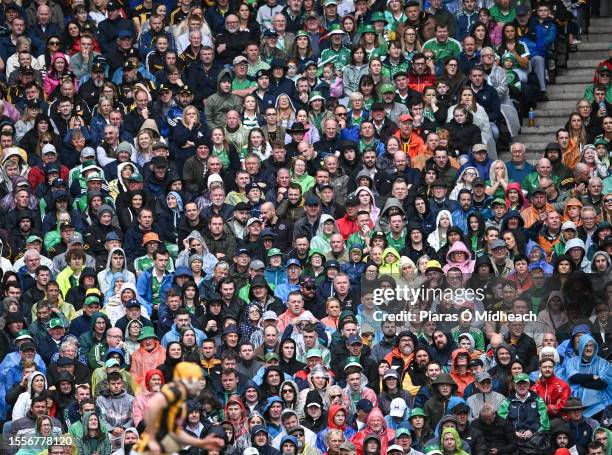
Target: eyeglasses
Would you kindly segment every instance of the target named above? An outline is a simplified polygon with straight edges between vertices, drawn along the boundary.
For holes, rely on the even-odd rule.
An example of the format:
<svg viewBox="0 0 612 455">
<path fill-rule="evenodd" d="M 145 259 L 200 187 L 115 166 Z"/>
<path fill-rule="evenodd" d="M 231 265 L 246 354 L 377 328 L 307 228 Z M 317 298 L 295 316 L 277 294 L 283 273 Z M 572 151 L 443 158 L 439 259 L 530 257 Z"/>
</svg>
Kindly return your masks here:
<svg viewBox="0 0 612 455">
<path fill-rule="evenodd" d="M 53 142 L 51 141 L 47 140 L 45 141 L 41 141 L 42 144 L 50 144 Z"/>
<path fill-rule="evenodd" d="M 286 389 L 281 391 L 283 392 L 281 393 L 294 393 L 294 390 L 292 389 Z"/>
<path fill-rule="evenodd" d="M 52 40 L 54 41 L 49 41 L 48 44 L 51 45 L 55 45 L 59 46 L 60 45 L 60 41 Z"/>
<path fill-rule="evenodd" d="M 336 112 L 335 115 L 340 116 L 346 116 L 347 114 L 347 112 Z"/>
<path fill-rule="evenodd" d="M 335 395 L 330 395 L 330 398 L 333 399 L 337 398 L 341 398 L 342 395 L 340 394 L 333 394 Z"/>
<path fill-rule="evenodd" d="M 424 58 L 426 58 L 426 60 L 434 60 L 434 57 L 433 56 L 429 56 Z"/>
</svg>

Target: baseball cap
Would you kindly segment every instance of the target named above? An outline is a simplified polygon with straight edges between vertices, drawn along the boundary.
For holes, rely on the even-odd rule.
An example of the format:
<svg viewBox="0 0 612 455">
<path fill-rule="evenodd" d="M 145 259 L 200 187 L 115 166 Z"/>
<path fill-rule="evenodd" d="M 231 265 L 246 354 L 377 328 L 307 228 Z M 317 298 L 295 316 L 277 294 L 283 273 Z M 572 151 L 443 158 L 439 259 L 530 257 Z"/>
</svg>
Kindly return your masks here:
<svg viewBox="0 0 612 455">
<path fill-rule="evenodd" d="M 373 405 L 372 402 L 366 399 L 360 399 L 356 404 L 356 409 L 359 410 L 363 411 L 369 414 L 372 409 L 373 409 Z"/>
<path fill-rule="evenodd" d="M 487 151 L 487 149 L 486 145 L 482 144 L 475 144 L 472 148 L 472 152 Z"/>
<path fill-rule="evenodd" d="M 119 3 L 115 0 L 110 0 L 107 4 L 106 9 L 109 10 L 119 10 L 120 8 L 120 7 Z"/>
<path fill-rule="evenodd" d="M 491 249 L 502 248 L 507 248 L 507 246 L 504 240 L 500 239 L 497 239 L 493 241 L 491 245 Z"/>
<path fill-rule="evenodd" d="M 248 62 L 247 58 L 241 55 L 237 56 L 233 59 L 233 65 L 237 65 L 241 63 L 248 63 Z"/>
<path fill-rule="evenodd" d="M 355 451 L 356 449 L 355 445 L 349 441 L 345 441 L 338 447 L 339 449 L 340 450 Z"/>
<path fill-rule="evenodd" d="M 50 144 L 45 144 L 42 150 L 42 154 L 52 153 L 57 154 L 57 152 L 56 147 L 52 144 L 48 143 Z"/>
<path fill-rule="evenodd" d="M 265 268 L 265 267 L 264 263 L 260 260 L 253 260 L 252 262 L 251 260 L 249 267 L 253 270 L 260 270 Z"/>
<path fill-rule="evenodd" d="M 261 225 L 261 221 L 259 218 L 255 217 L 250 217 L 252 218 L 249 218 L 246 224 L 246 227 L 248 227 L 255 223 L 260 223 Z"/>
<path fill-rule="evenodd" d="M 413 121 L 413 117 L 409 114 L 404 114 L 400 116 L 399 121 L 402 122 L 409 122 Z"/>
<path fill-rule="evenodd" d="M 491 375 L 487 372 L 480 372 L 475 375 L 475 380 L 480 383 L 486 380 L 492 380 L 492 379 Z"/>
<path fill-rule="evenodd" d="M 63 320 L 60 318 L 52 318 L 49 323 L 49 328 L 53 329 L 54 328 L 59 328 L 57 327 L 65 328 L 65 326 Z"/>
<path fill-rule="evenodd" d="M 359 344 L 363 344 L 362 340 L 359 336 L 355 335 L 352 335 L 348 337 L 347 342 L 348 345 Z"/>
<path fill-rule="evenodd" d="M 107 368 L 111 368 L 115 366 L 120 366 L 120 364 L 119 360 L 115 358 L 110 358 L 112 359 L 108 359 L 105 363 L 105 367 Z"/>
<path fill-rule="evenodd" d="M 513 377 L 513 381 L 514 383 L 525 382 L 530 382 L 530 380 L 529 376 L 525 373 L 519 373 Z"/>
<path fill-rule="evenodd" d="M 28 350 L 32 350 L 36 351 L 36 346 L 33 342 L 29 341 L 27 341 L 25 342 L 19 346 L 19 350 L 20 352 L 24 352 Z"/>
<path fill-rule="evenodd" d="M 393 399 L 390 404 L 390 410 L 389 414 L 393 417 L 403 417 L 405 412 L 407 408 L 407 405 L 404 399 L 398 397 Z"/>
<path fill-rule="evenodd" d="M 38 241 L 42 242 L 42 238 L 36 235 L 30 235 L 32 236 L 28 236 L 26 240 L 26 243 L 32 243 Z"/>
<path fill-rule="evenodd" d="M 310 206 L 318 206 L 320 203 L 320 201 L 318 197 L 314 195 L 308 195 L 305 201 L 305 205 Z"/>
<path fill-rule="evenodd" d="M 496 198 L 491 202 L 491 206 L 497 205 L 501 205 L 505 206 L 506 204 L 505 200 L 501 198 Z"/>
<path fill-rule="evenodd" d="M 280 256 L 278 255 L 282 256 L 283 255 L 282 251 L 278 248 L 272 248 L 268 251 L 267 256 L 267 257 Z"/>
<path fill-rule="evenodd" d="M 478 186 L 485 186 L 485 183 L 483 179 L 479 177 L 477 178 L 475 178 L 472 184 L 473 187 Z"/>
<path fill-rule="evenodd" d="M 266 29 L 263 34 L 264 38 L 277 37 L 278 37 L 278 33 L 274 30 L 270 29 Z M 236 64 L 235 62 L 234 60 L 234 64 Z"/>
<path fill-rule="evenodd" d="M 121 237 L 114 231 L 110 231 L 112 232 L 107 233 L 104 240 L 105 242 L 108 241 L 121 241 Z"/>
<path fill-rule="evenodd" d="M 133 173 L 128 177 L 128 181 L 140 182 L 144 182 L 142 174 L 138 173 Z"/>
<path fill-rule="evenodd" d="M 135 299 L 130 299 L 126 304 L 126 308 L 131 308 L 140 307 L 140 303 Z"/>
<path fill-rule="evenodd" d="M 278 318 L 277 314 L 273 311 L 269 310 L 263 313 L 262 320 L 277 320 Z"/>
<path fill-rule="evenodd" d="M 567 221 L 563 223 L 561 229 L 564 230 L 572 230 L 577 231 L 577 227 L 575 223 L 572 221 Z"/>
<path fill-rule="evenodd" d="M 316 348 L 312 348 L 307 351 L 306 358 L 317 357 L 322 358 L 322 354 L 321 350 Z"/>
<path fill-rule="evenodd" d="M 525 5 L 519 5 L 516 10 L 516 15 L 519 16 L 524 16 L 528 15 L 529 11 L 529 7 Z"/>
<path fill-rule="evenodd" d="M 236 257 L 242 254 L 245 254 L 249 256 L 251 255 L 249 251 L 245 248 L 238 248 L 234 254 L 234 257 Z"/>
<path fill-rule="evenodd" d="M 412 436 L 409 429 L 404 427 L 401 427 L 396 430 L 396 439 L 402 436 L 407 436 L 411 438 L 412 438 Z"/>
<path fill-rule="evenodd" d="M 561 149 L 559 144 L 555 142 L 551 142 L 546 145 L 545 150 L 555 150 L 560 151 Z"/>
<path fill-rule="evenodd" d="M 276 360 L 280 360 L 280 358 L 278 354 L 274 352 L 267 352 L 264 357 L 264 361 Z"/>
<path fill-rule="evenodd" d="M 404 451 L 401 446 L 397 444 L 392 444 L 394 445 L 389 446 L 386 453 L 389 454 L 396 452 L 398 452 L 403 455 Z M 397 438 L 397 434 L 396 432 L 396 436 Z M 391 415 L 393 416 L 392 412 Z"/>
<path fill-rule="evenodd" d="M 542 194 L 546 195 L 546 191 L 542 188 L 540 188 L 538 187 L 533 190 L 531 194 L 532 197 L 536 195 L 537 194 Z"/>
<path fill-rule="evenodd" d="M 131 32 L 128 30 L 124 29 L 119 31 L 117 37 L 120 39 L 130 37 L 131 39 L 132 35 Z M 110 5 L 111 3 L 115 3 L 112 1 L 107 4 Z M 109 6 L 107 6 L 107 9 L 110 9 Z"/>
<path fill-rule="evenodd" d="M 301 262 L 298 260 L 300 259 L 292 258 L 288 260 L 286 264 L 286 268 L 290 268 L 289 267 L 294 265 L 300 267 L 301 269 Z"/>
<path fill-rule="evenodd" d="M 84 243 L 83 240 L 83 238 L 80 232 L 74 232 L 71 236 L 68 241 L 68 244 L 71 245 L 77 243 Z"/>
<path fill-rule="evenodd" d="M 387 83 L 382 85 L 380 91 L 381 94 L 388 93 L 395 93 L 395 87 L 391 84 Z M 400 116 L 400 121 L 402 121 L 401 118 Z"/>
</svg>

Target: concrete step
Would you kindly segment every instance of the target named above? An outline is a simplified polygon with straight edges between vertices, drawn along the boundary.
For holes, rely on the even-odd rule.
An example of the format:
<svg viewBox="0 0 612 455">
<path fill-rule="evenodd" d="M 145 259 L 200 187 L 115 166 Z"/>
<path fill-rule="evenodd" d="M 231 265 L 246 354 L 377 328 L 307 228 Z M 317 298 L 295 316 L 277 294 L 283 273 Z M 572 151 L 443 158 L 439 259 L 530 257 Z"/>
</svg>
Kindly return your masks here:
<svg viewBox="0 0 612 455">
<path fill-rule="evenodd" d="M 608 23 L 604 22 L 606 21 L 601 22 L 591 23 L 588 29 L 589 35 L 592 34 L 603 34 L 610 33 L 611 29 L 611 26 L 608 17 Z"/>
<path fill-rule="evenodd" d="M 567 122 L 569 115 L 554 116 L 550 115 L 549 116 L 545 116 L 540 109 L 536 109 L 536 127 L 553 127 L 555 130 L 562 127 Z"/>
<path fill-rule="evenodd" d="M 566 101 L 559 100 L 555 101 L 549 101 L 538 103 L 537 106 L 538 111 L 544 112 L 550 110 L 566 110 L 568 109 L 573 110 L 575 106 L 574 107 L 574 103 L 569 103 Z M 555 115 L 553 114 L 544 114 L 543 112 L 542 116 Z M 563 114 L 558 114 L 561 115 Z"/>
<path fill-rule="evenodd" d="M 566 108 L 562 108 L 544 109 L 538 106 L 536 112 L 538 120 L 549 117 L 564 117 L 567 119 L 570 113 L 574 112 L 574 104 L 569 104 Z"/>
<path fill-rule="evenodd" d="M 594 73 L 594 69 L 589 69 L 590 76 L 587 76 L 579 74 L 572 74 L 572 72 L 567 73 L 563 75 L 558 75 L 556 78 L 556 84 L 586 84 L 587 82 L 592 80 Z"/>
<path fill-rule="evenodd" d="M 555 136 L 554 132 L 550 133 L 551 132 L 545 132 L 541 134 L 526 134 L 522 133 L 518 136 L 521 140 L 521 142 L 526 143 L 542 143 L 546 144 L 554 140 Z"/>
<path fill-rule="evenodd" d="M 584 49 L 584 45 L 592 43 L 580 43 L 578 48 L 578 52 L 571 54 L 570 60 L 598 60 L 598 63 L 605 59 L 605 54 L 601 52 L 607 49 L 600 49 L 594 50 Z"/>
<path fill-rule="evenodd" d="M 584 83 L 579 83 L 577 84 L 570 84 L 552 85 L 548 86 L 547 90 L 547 94 L 550 100 L 563 100 L 574 101 L 578 99 L 583 95 L 584 89 Z"/>
<path fill-rule="evenodd" d="M 548 141 L 544 142 L 540 142 L 526 141 L 522 140 L 521 136 L 518 136 L 514 142 L 521 142 L 526 146 L 528 159 L 531 160 L 532 158 L 532 153 L 536 151 L 536 156 L 540 157 L 539 156 L 544 150 L 544 149 L 548 143 L 552 142 L 552 139 Z"/>
<path fill-rule="evenodd" d="M 580 68 L 589 69 L 593 72 L 597 68 L 598 64 L 602 61 L 604 57 L 602 53 L 602 58 L 596 59 L 581 59 L 572 57 L 568 62 L 568 69 Z"/>
<path fill-rule="evenodd" d="M 574 54 L 581 54 L 585 51 L 607 51 L 609 48 L 609 43 L 605 41 L 592 41 L 586 40 L 588 41 L 582 41 L 578 46 L 578 52 L 573 54 L 572 55 L 572 59 Z M 599 53 L 600 57 L 603 54 Z"/>
<path fill-rule="evenodd" d="M 537 126 L 533 127 L 523 126 L 521 129 L 521 135 L 529 135 L 550 134 L 554 135 L 559 128 L 563 126 L 564 121 L 560 123 L 556 124 L 541 124 L 542 119 L 537 119 Z M 556 120 L 557 118 L 552 117 Z"/>
<path fill-rule="evenodd" d="M 602 17 L 596 18 L 592 17 L 590 20 L 591 25 L 594 26 L 603 26 L 608 25 L 606 26 L 612 27 L 612 18 L 608 17 Z"/>
</svg>

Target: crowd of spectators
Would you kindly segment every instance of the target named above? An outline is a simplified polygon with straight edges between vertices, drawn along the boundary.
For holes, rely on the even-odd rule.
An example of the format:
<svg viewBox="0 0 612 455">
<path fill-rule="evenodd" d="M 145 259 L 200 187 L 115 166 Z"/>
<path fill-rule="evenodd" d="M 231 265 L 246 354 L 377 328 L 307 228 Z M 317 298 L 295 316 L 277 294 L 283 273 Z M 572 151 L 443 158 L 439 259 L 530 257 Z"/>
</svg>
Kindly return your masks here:
<svg viewBox="0 0 612 455">
<path fill-rule="evenodd" d="M 609 146 L 612 139 L 612 51 L 602 59 L 575 110 L 542 150 L 530 150 L 514 139 L 548 95 L 562 41 L 573 51 L 580 47 L 590 17 L 599 16 L 599 1 L 429 0 L 215 0 L 3 0 L 0 5 L 0 397 L 3 449 L 8 455 L 122 455 L 145 436 L 149 400 L 169 384 L 179 361 L 194 362 L 203 369 L 205 388 L 180 411 L 185 430 L 197 437 L 219 433 L 225 440 L 224 454 L 267 455 L 612 455 L 612 323 L 612 181 Z M 380 298 L 384 290 L 413 289 L 413 298 Z"/>
</svg>

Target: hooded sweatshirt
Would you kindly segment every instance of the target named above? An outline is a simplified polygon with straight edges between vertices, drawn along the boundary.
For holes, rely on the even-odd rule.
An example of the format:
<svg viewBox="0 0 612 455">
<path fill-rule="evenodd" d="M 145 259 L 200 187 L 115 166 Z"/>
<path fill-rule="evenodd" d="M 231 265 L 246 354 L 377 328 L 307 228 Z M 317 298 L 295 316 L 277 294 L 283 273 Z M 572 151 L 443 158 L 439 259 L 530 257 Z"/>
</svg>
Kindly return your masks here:
<svg viewBox="0 0 612 455">
<path fill-rule="evenodd" d="M 107 261 L 105 269 L 98 273 L 99 290 L 105 295 L 110 286 L 112 277 L 111 268 L 111 261 L 113 253 L 122 253 L 126 259 L 124 262 L 122 273 L 125 281 L 133 284 L 134 286 L 136 283 L 136 277 L 132 272 L 128 270 L 127 265 L 127 256 L 125 255 L 125 251 L 121 248 L 113 248 L 108 255 Z"/>
<path fill-rule="evenodd" d="M 440 219 L 444 214 L 450 220 L 449 227 L 453 226 L 453 218 L 451 214 L 448 210 L 441 210 L 437 215 L 436 220 L 435 229 L 427 238 L 427 242 L 433 249 L 437 251 L 441 249 L 447 242 L 446 233 L 442 234 L 440 227 Z"/>
<path fill-rule="evenodd" d="M 400 256 L 396 249 L 392 247 L 389 247 L 384 250 L 382 255 L 383 261 L 382 265 L 379 268 L 379 275 L 394 275 L 396 276 L 400 274 Z M 393 261 L 389 263 L 385 260 L 388 254 L 391 254 L 393 257 Z"/>
<path fill-rule="evenodd" d="M 165 385 L 165 381 L 163 373 L 157 369 L 148 370 L 145 376 L 144 387 L 144 391 L 140 393 L 134 398 L 132 406 L 132 416 L 133 424 L 137 427 L 144 418 L 144 413 L 148 402 L 153 395 L 157 393 L 157 392 L 150 388 L 150 380 L 154 375 L 158 375 L 161 379 L 161 386 Z"/>
<path fill-rule="evenodd" d="M 202 269 L 206 276 L 212 276 L 216 263 L 218 262 L 216 257 L 210 252 L 206 243 L 202 235 L 197 230 L 193 230 L 186 238 L 186 241 L 189 242 L 193 239 L 200 241 L 203 246 L 203 253 L 201 256 L 203 264 L 203 269 Z M 192 254 L 189 249 L 183 249 L 179 254 L 176 263 L 176 268 L 181 267 L 189 267 L 189 259 Z"/>
<path fill-rule="evenodd" d="M 230 110 L 242 111 L 242 100 L 239 96 L 232 94 L 231 90 L 227 93 L 223 93 L 220 88 L 221 79 L 228 78 L 231 82 L 232 78 L 231 73 L 227 68 L 219 72 L 217 79 L 217 91 L 206 100 L 205 111 L 206 119 L 211 130 L 214 128 L 222 128 L 225 126 L 225 122 L 224 118 L 226 113 Z"/>
<path fill-rule="evenodd" d="M 471 254 L 469 250 L 462 241 L 456 241 L 449 249 L 446 255 L 447 264 L 443 267 L 443 271 L 447 274 L 449 269 L 454 267 L 459 268 L 464 275 L 464 280 L 469 279 L 474 270 L 475 260 L 471 260 Z M 462 262 L 453 262 L 453 252 L 461 252 L 465 253 L 465 260 Z"/>
<path fill-rule="evenodd" d="M 353 438 L 352 442 L 355 446 L 357 450 L 357 455 L 362 455 L 363 453 L 365 439 L 371 436 L 377 436 L 381 444 L 380 447 L 380 453 L 386 453 L 387 450 L 390 443 L 395 437 L 395 431 L 387 428 L 382 412 L 379 408 L 374 407 L 367 417 L 365 428 L 357 433 Z M 375 417 L 382 421 L 382 426 L 381 430 L 377 432 L 372 429 L 372 422 Z"/>
<path fill-rule="evenodd" d="M 330 240 L 332 235 L 339 232 L 337 225 L 334 218 L 330 215 L 326 214 L 322 214 L 319 223 L 316 234 L 312 239 L 310 245 L 310 249 L 315 248 L 321 251 L 325 255 L 331 251 Z M 326 235 L 323 229 L 325 222 L 330 220 L 334 222 L 334 228 L 332 234 Z"/>
<path fill-rule="evenodd" d="M 458 394 L 463 397 L 463 392 L 466 387 L 467 386 L 474 381 L 474 375 L 470 371 L 468 366 L 470 359 L 470 355 L 468 351 L 464 349 L 455 349 L 452 354 L 452 365 L 450 375 L 454 380 L 457 385 L 458 389 Z M 457 362 L 457 358 L 462 354 L 467 356 L 466 372 L 462 374 L 458 371 Z"/>
<path fill-rule="evenodd" d="M 14 421 L 23 417 L 24 417 L 30 408 L 32 397 L 39 394 L 34 393 L 32 387 L 32 383 L 35 378 L 41 376 L 44 380 L 44 391 L 48 388 L 47 384 L 47 380 L 45 374 L 41 372 L 35 372 L 29 376 L 27 387 L 26 391 L 20 394 L 13 408 L 12 419 Z"/>
</svg>

